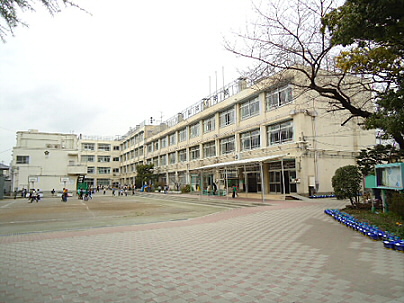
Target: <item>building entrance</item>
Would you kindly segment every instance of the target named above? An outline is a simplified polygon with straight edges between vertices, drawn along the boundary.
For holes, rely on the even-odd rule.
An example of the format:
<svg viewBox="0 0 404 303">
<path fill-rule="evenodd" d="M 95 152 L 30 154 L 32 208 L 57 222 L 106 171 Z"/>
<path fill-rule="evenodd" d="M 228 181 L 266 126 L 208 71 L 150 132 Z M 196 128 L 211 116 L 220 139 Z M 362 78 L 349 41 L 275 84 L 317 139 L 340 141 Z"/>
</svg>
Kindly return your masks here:
<svg viewBox="0 0 404 303">
<path fill-rule="evenodd" d="M 296 180 L 296 175 L 295 160 L 285 160 L 283 161 L 273 162 L 269 164 L 269 183 L 270 193 L 275 194 L 282 194 L 297 193 L 297 184 L 292 180 Z"/>
</svg>

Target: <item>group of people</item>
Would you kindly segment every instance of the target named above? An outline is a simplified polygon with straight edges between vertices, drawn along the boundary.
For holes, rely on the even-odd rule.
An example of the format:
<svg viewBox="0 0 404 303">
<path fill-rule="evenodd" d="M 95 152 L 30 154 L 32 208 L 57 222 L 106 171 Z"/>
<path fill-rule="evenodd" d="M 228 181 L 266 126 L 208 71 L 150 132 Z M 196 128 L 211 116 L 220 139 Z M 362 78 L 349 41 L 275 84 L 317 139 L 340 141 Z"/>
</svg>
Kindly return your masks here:
<svg viewBox="0 0 404 303">
<path fill-rule="evenodd" d="M 40 199 L 40 197 L 39 188 L 38 190 L 32 189 L 29 194 L 28 198 L 29 202 L 27 203 L 33 203 L 34 201 L 38 203 Z"/>
</svg>

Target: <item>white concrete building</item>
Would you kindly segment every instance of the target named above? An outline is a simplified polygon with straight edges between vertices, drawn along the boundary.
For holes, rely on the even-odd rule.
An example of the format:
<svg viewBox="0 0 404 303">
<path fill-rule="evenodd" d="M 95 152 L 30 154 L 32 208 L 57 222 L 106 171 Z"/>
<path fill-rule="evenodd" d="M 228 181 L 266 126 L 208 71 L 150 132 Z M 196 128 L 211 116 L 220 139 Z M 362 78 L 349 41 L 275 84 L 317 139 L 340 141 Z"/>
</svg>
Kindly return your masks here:
<svg viewBox="0 0 404 303">
<path fill-rule="evenodd" d="M 138 125 L 119 140 L 102 140 L 73 135 L 40 133 L 33 131 L 17 133 L 17 144 L 13 152 L 13 167 L 14 187 L 38 187 L 46 190 L 55 187 L 63 187 L 62 180 L 68 180 L 70 186 L 75 186 L 78 176 L 85 175 L 85 180 L 93 185 L 133 185 L 135 181 L 137 164 L 153 163 L 161 185 L 169 185 L 172 190 L 190 184 L 193 190 L 202 190 L 206 193 L 223 192 L 235 184 L 246 195 L 276 196 L 296 193 L 305 195 L 332 192 L 331 179 L 336 169 L 344 165 L 353 164 L 358 151 L 374 145 L 376 141 L 375 132 L 362 130 L 358 125 L 358 119 L 352 119 L 341 127 L 346 118 L 346 112 L 329 112 L 326 107 L 327 101 L 311 91 L 306 91 L 295 84 L 301 81 L 298 76 L 287 72 L 279 76 L 253 84 L 243 79 L 233 82 L 214 94 L 203 99 L 166 121 L 143 123 Z M 353 94 L 359 100 L 363 96 Z"/>
</svg>

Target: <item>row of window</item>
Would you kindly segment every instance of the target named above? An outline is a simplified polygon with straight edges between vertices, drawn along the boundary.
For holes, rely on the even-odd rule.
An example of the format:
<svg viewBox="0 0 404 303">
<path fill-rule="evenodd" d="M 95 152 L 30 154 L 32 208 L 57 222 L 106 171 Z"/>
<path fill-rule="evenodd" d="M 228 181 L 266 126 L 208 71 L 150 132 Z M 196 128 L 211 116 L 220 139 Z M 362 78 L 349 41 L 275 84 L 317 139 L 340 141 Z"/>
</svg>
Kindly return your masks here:
<svg viewBox="0 0 404 303">
<path fill-rule="evenodd" d="M 181 162 L 196 160 L 205 157 L 203 158 L 213 157 L 217 155 L 216 141 L 212 141 L 203 144 L 190 147 L 187 158 L 187 149 L 178 150 L 178 160 L 176 152 L 171 153 L 150 159 L 149 161 L 153 163 L 157 166 L 159 166 Z M 293 121 L 288 121 L 273 125 L 267 127 L 267 139 L 268 145 L 274 145 L 289 142 L 293 140 Z M 260 129 L 254 129 L 240 134 L 240 151 L 246 151 L 262 147 L 261 146 L 261 138 Z M 220 154 L 223 155 L 235 152 L 236 148 L 235 142 L 236 138 L 235 136 L 230 136 L 219 140 L 219 144 Z"/>
<path fill-rule="evenodd" d="M 96 155 L 82 155 L 81 158 L 81 162 L 95 162 Z M 97 156 L 97 162 L 111 162 L 111 156 Z M 120 158 L 118 157 L 112 157 L 112 161 L 117 162 L 121 161 L 120 160 Z"/>
<path fill-rule="evenodd" d="M 95 173 L 102 174 L 110 174 L 111 172 L 111 168 L 109 167 L 87 167 L 87 173 L 90 174 L 97 174 Z M 112 171 L 114 173 L 119 173 L 119 168 L 113 168 Z"/>
<path fill-rule="evenodd" d="M 201 131 L 204 133 L 208 133 L 216 129 L 216 117 L 213 115 L 199 122 L 189 126 L 189 129 L 185 128 L 178 131 L 178 133 L 173 133 L 152 143 L 147 146 L 147 151 L 150 152 L 155 151 L 168 146 L 173 146 L 179 143 L 187 140 L 188 134 L 190 139 L 198 137 L 201 135 Z M 286 86 L 267 93 L 265 98 L 266 110 L 268 111 L 286 104 L 292 102 L 293 98 L 292 93 L 292 89 L 290 86 Z M 260 114 L 260 102 L 258 96 L 253 99 L 246 101 L 240 105 L 240 116 L 241 120 L 245 120 Z M 235 123 L 235 108 L 231 108 L 219 113 L 219 118 L 220 128 L 226 127 Z"/>
<path fill-rule="evenodd" d="M 82 143 L 82 150 L 87 151 L 85 150 L 91 151 L 95 151 L 96 143 Z M 100 151 L 111 151 L 111 145 L 109 144 L 102 143 L 98 143 L 97 146 L 97 150 Z M 120 150 L 119 146 L 113 146 L 113 150 L 115 151 L 119 151 Z"/>
<path fill-rule="evenodd" d="M 179 162 L 191 161 L 205 157 L 213 157 L 217 155 L 215 140 L 202 144 L 202 148 L 198 145 L 189 148 L 189 155 L 185 149 L 178 151 L 178 155 L 174 152 L 167 155 L 160 156 L 159 160 L 156 156 L 152 162 L 161 165 L 173 164 Z M 267 129 L 267 139 L 268 145 L 273 145 L 288 142 L 293 140 L 293 124 L 292 120 L 268 126 Z M 246 151 L 262 147 L 261 146 L 261 138 L 260 129 L 254 129 L 240 134 L 240 151 Z M 224 155 L 235 152 L 236 148 L 235 141 L 235 136 L 230 136 L 219 140 L 220 154 Z M 140 148 L 122 155 L 122 161 L 126 161 L 143 155 L 143 148 Z M 81 163 L 90 162 L 95 162 L 96 156 L 94 155 L 81 155 Z M 16 156 L 16 164 L 29 164 L 29 156 Z M 107 163 L 111 162 L 111 156 L 97 156 L 97 162 L 102 163 Z M 112 161 L 116 162 L 120 161 L 120 157 L 112 157 Z"/>
</svg>

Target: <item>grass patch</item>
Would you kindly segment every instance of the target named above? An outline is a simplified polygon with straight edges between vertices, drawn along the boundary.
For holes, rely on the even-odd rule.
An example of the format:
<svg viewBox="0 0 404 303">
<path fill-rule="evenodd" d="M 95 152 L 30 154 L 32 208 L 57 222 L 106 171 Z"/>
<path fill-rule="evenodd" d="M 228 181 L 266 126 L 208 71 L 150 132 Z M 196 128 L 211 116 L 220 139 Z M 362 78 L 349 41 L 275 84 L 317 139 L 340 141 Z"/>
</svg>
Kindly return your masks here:
<svg viewBox="0 0 404 303">
<path fill-rule="evenodd" d="M 394 234 L 404 240 L 404 220 L 399 216 L 392 213 L 381 213 L 377 212 L 373 213 L 371 211 L 363 209 L 355 209 L 348 208 L 340 210 L 351 215 L 355 217 L 359 221 L 368 223 L 376 226 L 382 230 L 387 231 Z"/>
</svg>

